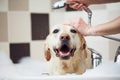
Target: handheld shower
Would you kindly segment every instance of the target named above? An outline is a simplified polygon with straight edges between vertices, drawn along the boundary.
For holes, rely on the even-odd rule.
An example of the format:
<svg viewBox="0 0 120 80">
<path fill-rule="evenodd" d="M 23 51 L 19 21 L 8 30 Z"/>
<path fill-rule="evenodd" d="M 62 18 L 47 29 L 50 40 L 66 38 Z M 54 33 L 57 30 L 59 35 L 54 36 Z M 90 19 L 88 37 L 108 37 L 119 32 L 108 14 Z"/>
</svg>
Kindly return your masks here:
<svg viewBox="0 0 120 80">
<path fill-rule="evenodd" d="M 74 2 L 70 3 L 66 1 L 68 0 L 60 0 L 56 2 L 55 2 L 52 7 L 53 9 L 57 9 L 65 7 L 67 4 L 73 4 L 77 3 L 80 4 L 80 3 L 76 1 L 77 2 Z M 87 11 L 88 17 L 88 24 L 91 25 L 92 12 L 88 7 L 84 6 L 82 6 L 82 8 L 86 13 Z"/>
<path fill-rule="evenodd" d="M 73 2 L 71 3 L 67 2 L 67 0 L 60 0 L 56 2 L 55 2 L 52 7 L 53 9 L 57 9 L 65 7 L 67 4 L 76 4 L 74 3 L 82 4 L 80 3 L 76 1 L 77 2 Z M 84 5 L 83 7 L 82 5 L 82 9 L 86 12 L 87 12 L 88 16 L 88 24 L 91 25 L 92 12 L 88 7 Z M 101 36 L 105 38 L 106 38 L 120 42 L 120 39 L 108 36 Z"/>
<path fill-rule="evenodd" d="M 52 7 L 53 9 L 57 9 L 65 7 L 67 0 L 61 0 L 56 2 L 55 2 Z"/>
</svg>

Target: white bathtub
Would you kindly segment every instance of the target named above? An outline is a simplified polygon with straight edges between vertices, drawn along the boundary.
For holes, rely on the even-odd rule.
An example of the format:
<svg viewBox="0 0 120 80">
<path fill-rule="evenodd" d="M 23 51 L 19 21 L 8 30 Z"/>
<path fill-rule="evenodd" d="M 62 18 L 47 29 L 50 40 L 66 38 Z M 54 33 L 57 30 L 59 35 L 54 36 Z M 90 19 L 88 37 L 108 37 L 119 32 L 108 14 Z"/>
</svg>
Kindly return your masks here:
<svg viewBox="0 0 120 80">
<path fill-rule="evenodd" d="M 93 69 L 88 70 L 82 75 L 71 74 L 67 74 L 62 76 L 58 75 L 50 76 L 42 73 L 48 73 L 48 67 L 49 65 L 45 62 L 40 62 L 36 60 L 33 60 L 29 58 L 24 59 L 20 64 L 13 64 L 10 59 L 3 54 L 1 56 L 1 52 L 0 55 L 0 80 L 120 80 L 120 64 L 118 63 L 110 62 L 109 60 L 108 62 L 102 61 L 104 62 L 97 67 Z"/>
<path fill-rule="evenodd" d="M 74 76 L 68 75 L 70 76 L 46 76 L 34 77 L 28 76 L 30 77 L 26 77 L 14 78 L 9 79 L 11 78 L 8 79 L 4 78 L 5 79 L 0 79 L 1 80 L 120 80 L 120 77 L 116 76 L 103 76 L 99 77 L 93 76 L 87 76 L 89 77 L 85 76 L 87 77 L 78 75 L 72 75 Z"/>
</svg>

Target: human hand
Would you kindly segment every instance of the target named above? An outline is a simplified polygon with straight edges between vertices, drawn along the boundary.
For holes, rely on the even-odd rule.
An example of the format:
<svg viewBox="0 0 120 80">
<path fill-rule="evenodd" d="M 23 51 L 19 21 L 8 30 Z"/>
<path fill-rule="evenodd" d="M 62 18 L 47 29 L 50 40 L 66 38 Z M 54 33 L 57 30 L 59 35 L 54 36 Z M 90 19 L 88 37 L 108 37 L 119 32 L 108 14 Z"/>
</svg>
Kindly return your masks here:
<svg viewBox="0 0 120 80">
<path fill-rule="evenodd" d="M 82 10 L 83 6 L 88 6 L 88 4 L 84 3 L 83 0 L 67 0 L 67 2 L 68 2 L 70 7 L 77 10 Z"/>
<path fill-rule="evenodd" d="M 76 18 L 78 19 L 74 19 L 70 21 L 65 22 L 64 24 L 71 25 L 72 26 L 79 32 L 84 36 L 88 36 L 94 33 L 93 27 L 92 27 L 86 23 L 85 22 L 82 18 Z"/>
</svg>

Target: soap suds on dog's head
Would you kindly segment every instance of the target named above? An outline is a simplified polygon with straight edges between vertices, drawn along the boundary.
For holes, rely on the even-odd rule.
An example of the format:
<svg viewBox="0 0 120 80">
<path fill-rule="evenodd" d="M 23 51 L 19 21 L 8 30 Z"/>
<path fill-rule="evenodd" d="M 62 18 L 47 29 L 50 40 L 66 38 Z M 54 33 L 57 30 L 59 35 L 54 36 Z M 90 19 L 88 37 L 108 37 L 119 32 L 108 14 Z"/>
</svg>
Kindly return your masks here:
<svg viewBox="0 0 120 80">
<path fill-rule="evenodd" d="M 34 60 L 29 57 L 21 59 L 19 64 L 13 64 L 10 58 L 6 55 L 5 54 L 7 53 L 3 52 L 0 52 L 0 79 L 3 78 L 7 78 L 22 77 L 30 77 L 28 76 L 33 77 L 31 76 L 35 77 L 39 77 L 42 76 L 42 73 L 48 73 L 48 69 L 49 65 L 45 62 L 41 62 L 37 60 Z M 96 76 L 109 76 L 107 77 L 111 76 L 109 77 L 114 76 L 119 76 L 120 74 L 120 64 L 119 64 L 112 62 L 104 62 L 103 60 L 103 63 L 99 65 L 99 66 L 94 69 L 88 70 L 82 75 L 79 75 L 85 77 L 91 76 L 95 77 Z M 76 75 L 71 75 L 74 76 Z"/>
</svg>

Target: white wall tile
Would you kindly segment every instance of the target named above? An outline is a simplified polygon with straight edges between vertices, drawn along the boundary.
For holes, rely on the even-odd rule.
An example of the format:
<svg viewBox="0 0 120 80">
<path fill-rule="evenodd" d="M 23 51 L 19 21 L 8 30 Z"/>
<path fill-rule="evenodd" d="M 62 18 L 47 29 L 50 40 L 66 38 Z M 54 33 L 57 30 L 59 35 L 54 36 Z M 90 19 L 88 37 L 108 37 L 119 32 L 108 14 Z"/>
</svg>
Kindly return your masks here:
<svg viewBox="0 0 120 80">
<path fill-rule="evenodd" d="M 31 32 L 30 25 L 30 13 L 26 12 L 9 12 L 8 15 L 8 25 L 9 33 L 8 31 L 9 35 L 9 42 L 29 42 L 31 39 L 31 35 L 30 30 Z"/>
<path fill-rule="evenodd" d="M 30 52 L 32 53 L 30 54 L 32 59 L 36 59 L 41 61 L 45 61 L 44 52 L 44 41 L 32 41 L 30 45 L 31 46 L 30 49 L 31 51 Z"/>
<path fill-rule="evenodd" d="M 88 7 L 92 10 L 101 10 L 106 9 L 106 5 L 104 4 L 101 4 L 97 5 L 91 5 Z"/>
<path fill-rule="evenodd" d="M 109 42 L 109 58 L 110 60 L 114 60 L 116 53 L 117 50 L 120 45 L 120 42 L 115 41 L 111 40 Z"/>
<path fill-rule="evenodd" d="M 64 16 L 65 20 L 70 20 L 75 19 L 81 17 L 82 18 L 87 22 L 88 15 L 87 14 L 85 11 L 72 11 L 74 12 L 69 11 L 71 12 L 66 12 Z"/>
<path fill-rule="evenodd" d="M 104 60 L 109 60 L 109 40 L 105 38 L 99 37 L 95 36 L 97 37 L 86 37 L 86 40 L 88 47 L 95 49 L 97 52 L 101 54 Z"/>
<path fill-rule="evenodd" d="M 51 27 L 57 24 L 61 24 L 65 21 L 63 21 L 64 19 L 64 13 L 62 12 L 63 13 L 59 12 L 53 12 L 51 13 L 50 14 L 50 27 Z"/>
<path fill-rule="evenodd" d="M 29 8 L 30 12 L 35 12 L 48 13 L 51 9 L 51 7 L 50 0 L 29 0 Z"/>
<path fill-rule="evenodd" d="M 107 16 L 108 14 L 106 10 L 94 10 L 93 12 L 92 21 L 92 25 L 96 25 L 104 23 L 108 21 Z"/>
<path fill-rule="evenodd" d="M 120 10 L 120 2 L 118 2 L 116 3 L 106 4 L 107 10 Z"/>
<path fill-rule="evenodd" d="M 8 12 L 8 0 L 0 0 L 0 11 L 6 12 L 7 10 Z"/>
<path fill-rule="evenodd" d="M 5 42 L 1 42 L 3 43 L 0 42 L 0 52 L 1 51 L 5 52 L 8 56 L 10 56 L 9 49 L 9 43 Z"/>
</svg>

